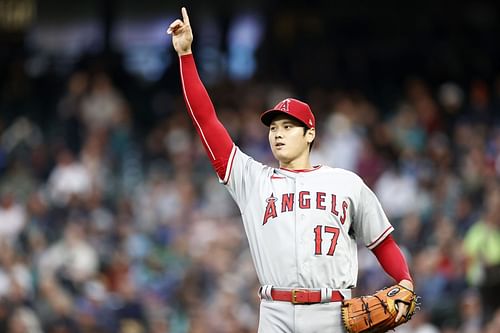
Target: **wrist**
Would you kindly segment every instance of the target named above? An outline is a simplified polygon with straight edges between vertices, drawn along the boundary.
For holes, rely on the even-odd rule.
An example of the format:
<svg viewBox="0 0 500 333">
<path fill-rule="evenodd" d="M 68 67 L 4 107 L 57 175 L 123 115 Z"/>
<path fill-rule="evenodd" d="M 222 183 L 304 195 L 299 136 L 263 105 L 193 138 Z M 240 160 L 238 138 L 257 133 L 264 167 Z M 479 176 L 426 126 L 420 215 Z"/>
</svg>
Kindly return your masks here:
<svg viewBox="0 0 500 333">
<path fill-rule="evenodd" d="M 399 281 L 399 283 L 397 283 L 405 288 L 413 291 L 414 290 L 414 286 L 412 281 L 407 279 L 402 279 L 404 280 Z"/>
<path fill-rule="evenodd" d="M 190 49 L 186 50 L 177 52 L 178 53 L 179 57 L 192 54 L 192 50 Z"/>
</svg>

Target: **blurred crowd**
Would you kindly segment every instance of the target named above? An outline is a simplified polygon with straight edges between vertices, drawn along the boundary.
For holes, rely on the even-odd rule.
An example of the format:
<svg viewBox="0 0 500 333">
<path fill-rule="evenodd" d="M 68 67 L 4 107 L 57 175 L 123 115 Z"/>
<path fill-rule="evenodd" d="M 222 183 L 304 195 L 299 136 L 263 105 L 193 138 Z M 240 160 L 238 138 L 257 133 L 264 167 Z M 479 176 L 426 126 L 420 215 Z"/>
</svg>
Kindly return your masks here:
<svg viewBox="0 0 500 333">
<path fill-rule="evenodd" d="M 173 71 L 164 87 L 141 96 L 140 81 L 132 88 L 105 70 L 82 67 L 71 72 L 59 85 L 50 86 L 50 79 L 33 81 L 20 64 L 14 64 L 2 79 L 0 103 L 0 333 L 75 333 L 256 332 L 258 317 L 258 284 L 237 208 L 216 177 L 186 113 L 177 72 Z M 261 82 L 220 83 L 208 87 L 219 116 L 239 147 L 257 160 L 276 165 L 267 143 L 267 129 L 260 123 L 258 114 L 286 96 L 295 96 L 309 102 L 317 118 L 318 134 L 313 151 L 313 162 L 355 170 L 376 193 L 395 228 L 394 236 L 406 256 L 422 303 L 415 317 L 396 332 L 499 333 L 500 325 L 500 77 L 496 82 L 477 80 L 461 84 L 447 81 L 433 86 L 420 78 L 408 78 L 398 95 L 382 106 L 370 100 L 363 92 L 311 87 L 308 91 L 295 91 L 289 85 Z M 358 286 L 354 294 L 367 294 L 392 283 L 368 249 L 360 246 Z"/>
</svg>

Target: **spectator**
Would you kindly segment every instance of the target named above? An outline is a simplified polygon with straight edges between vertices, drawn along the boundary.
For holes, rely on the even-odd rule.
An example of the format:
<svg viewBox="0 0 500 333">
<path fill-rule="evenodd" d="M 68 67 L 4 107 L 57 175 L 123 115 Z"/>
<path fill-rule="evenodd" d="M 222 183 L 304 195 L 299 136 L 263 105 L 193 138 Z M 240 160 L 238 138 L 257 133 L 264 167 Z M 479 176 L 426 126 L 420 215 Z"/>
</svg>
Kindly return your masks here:
<svg viewBox="0 0 500 333">
<path fill-rule="evenodd" d="M 458 333 L 480 333 L 482 325 L 481 324 L 481 313 L 482 313 L 480 297 L 475 291 L 471 290 L 466 292 L 465 292 L 460 303 L 461 323 L 458 330 Z"/>
<path fill-rule="evenodd" d="M 62 128 L 61 133 L 62 137 L 70 150 L 75 154 L 80 150 L 83 138 L 82 107 L 82 102 L 88 91 L 89 79 L 88 74 L 84 71 L 77 71 L 71 74 L 67 82 L 67 91 L 60 100 L 58 106 L 57 106 Z"/>
<path fill-rule="evenodd" d="M 91 177 L 88 171 L 75 157 L 68 149 L 63 149 L 58 153 L 56 165 L 50 174 L 47 186 L 51 200 L 58 206 L 64 206 L 74 199 L 79 200 L 84 199 L 90 194 L 92 183 Z"/>
<path fill-rule="evenodd" d="M 127 111 L 128 106 L 126 101 L 118 90 L 114 85 L 109 75 L 103 72 L 98 72 L 91 80 L 89 94 L 82 99 L 82 112 L 81 117 L 87 132 L 87 136 L 92 135 L 94 130 L 105 129 L 111 129 L 117 121 L 118 121 L 122 118 L 122 114 Z"/>
<path fill-rule="evenodd" d="M 406 215 L 417 212 L 417 207 L 415 204 L 417 200 L 417 182 L 412 176 L 405 174 L 399 162 L 393 162 L 393 166 L 385 170 L 375 184 L 374 190 L 386 212 L 388 218 L 396 223 Z"/>
<path fill-rule="evenodd" d="M 0 193 L 0 242 L 4 242 L 15 243 L 19 235 L 25 226 L 27 217 L 25 207 L 21 204 L 16 202 L 13 194 L 9 191 L 3 189 L 3 193 Z"/>
<path fill-rule="evenodd" d="M 464 244 L 464 249 L 468 260 L 467 277 L 470 284 L 479 288 L 483 313 L 483 323 L 487 323 L 493 318 L 494 314 L 500 307 L 500 301 L 497 296 L 500 294 L 500 188 L 495 183 L 486 194 L 484 212 L 480 219 L 473 225 L 465 235 Z"/>
<path fill-rule="evenodd" d="M 68 290 L 74 292 L 86 281 L 92 277 L 97 273 L 98 265 L 98 259 L 96 251 L 87 241 L 82 220 L 69 221 L 65 228 L 63 238 L 51 246 L 40 256 L 39 265 L 39 269 L 41 276 L 57 277 L 64 283 Z"/>
</svg>

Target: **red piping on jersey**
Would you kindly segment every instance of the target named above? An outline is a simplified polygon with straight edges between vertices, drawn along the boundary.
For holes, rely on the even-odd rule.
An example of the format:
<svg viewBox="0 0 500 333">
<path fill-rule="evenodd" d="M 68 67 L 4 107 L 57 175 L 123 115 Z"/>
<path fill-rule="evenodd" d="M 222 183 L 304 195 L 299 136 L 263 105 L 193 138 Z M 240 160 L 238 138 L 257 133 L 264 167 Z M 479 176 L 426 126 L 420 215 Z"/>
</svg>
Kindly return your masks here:
<svg viewBox="0 0 500 333">
<path fill-rule="evenodd" d="M 393 227 L 391 226 L 389 226 L 378 238 L 368 245 L 366 246 L 370 249 L 372 249 L 382 240 L 383 240 L 388 233 L 393 231 Z"/>
<path fill-rule="evenodd" d="M 315 171 L 316 170 L 322 167 L 320 166 L 322 165 L 317 165 L 319 166 L 315 166 L 311 169 L 289 169 L 282 167 L 278 168 L 281 170 L 283 170 L 296 173 L 309 172 Z"/>
<path fill-rule="evenodd" d="M 236 154 L 236 146 L 233 146 L 229 159 L 229 160 L 226 171 L 223 181 L 224 185 L 225 183 L 226 185 L 229 180 L 229 177 L 231 173 L 232 168 L 234 159 Z"/>
</svg>

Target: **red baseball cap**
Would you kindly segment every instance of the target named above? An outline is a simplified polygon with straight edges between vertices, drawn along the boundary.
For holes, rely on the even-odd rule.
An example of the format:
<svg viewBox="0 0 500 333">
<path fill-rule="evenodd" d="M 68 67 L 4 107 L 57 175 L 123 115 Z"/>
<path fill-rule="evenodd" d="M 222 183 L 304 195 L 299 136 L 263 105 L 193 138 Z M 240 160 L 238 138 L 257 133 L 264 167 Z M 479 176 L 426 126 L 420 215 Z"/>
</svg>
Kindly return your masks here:
<svg viewBox="0 0 500 333">
<path fill-rule="evenodd" d="M 315 128 L 315 118 L 308 104 L 296 99 L 292 98 L 287 98 L 280 102 L 273 108 L 262 113 L 260 117 L 262 122 L 267 126 L 269 126 L 273 118 L 278 114 L 283 113 L 288 115 L 298 120 L 309 128 Z"/>
</svg>

